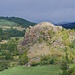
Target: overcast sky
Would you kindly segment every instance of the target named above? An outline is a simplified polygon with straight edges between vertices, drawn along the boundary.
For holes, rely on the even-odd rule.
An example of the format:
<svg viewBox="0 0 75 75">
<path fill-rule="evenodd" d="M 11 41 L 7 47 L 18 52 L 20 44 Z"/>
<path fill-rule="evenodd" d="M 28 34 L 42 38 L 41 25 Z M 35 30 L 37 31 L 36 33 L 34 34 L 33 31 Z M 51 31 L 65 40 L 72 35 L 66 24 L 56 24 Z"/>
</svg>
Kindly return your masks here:
<svg viewBox="0 0 75 75">
<path fill-rule="evenodd" d="M 74 21 L 75 23 L 75 0 L 0 0 L 0 16 L 7 16 L 11 17 L 11 16 L 24 18 L 24 19 L 34 22 L 49 21 L 54 23 L 67 22 L 72 22 Z"/>
</svg>

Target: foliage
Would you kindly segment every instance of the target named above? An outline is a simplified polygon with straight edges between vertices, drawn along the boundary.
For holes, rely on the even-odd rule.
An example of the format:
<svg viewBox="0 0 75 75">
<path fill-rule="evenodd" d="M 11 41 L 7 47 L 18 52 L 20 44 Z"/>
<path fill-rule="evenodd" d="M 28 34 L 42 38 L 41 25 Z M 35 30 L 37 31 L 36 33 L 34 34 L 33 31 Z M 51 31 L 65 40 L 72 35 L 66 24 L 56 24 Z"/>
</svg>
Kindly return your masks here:
<svg viewBox="0 0 75 75">
<path fill-rule="evenodd" d="M 63 70 L 62 74 L 59 75 L 68 75 L 68 72 L 65 70 Z"/>
<path fill-rule="evenodd" d="M 45 56 L 42 56 L 41 59 L 40 65 L 47 65 L 52 64 L 56 64 L 57 60 L 55 59 L 56 58 L 49 55 Z"/>
<path fill-rule="evenodd" d="M 20 65 L 24 65 L 29 62 L 28 61 L 27 53 L 24 53 L 24 54 L 20 56 Z"/>
<path fill-rule="evenodd" d="M 68 70 L 68 75 L 75 75 L 75 66 L 71 68 Z"/>
<path fill-rule="evenodd" d="M 49 30 L 48 33 L 48 35 L 52 38 L 54 36 L 55 32 L 53 30 Z"/>
<path fill-rule="evenodd" d="M 63 70 L 61 75 L 75 75 L 75 65 L 74 67 L 64 70 Z M 65 64 L 64 65 L 65 67 Z M 65 68 L 64 67 L 64 69 L 65 69 Z"/>
<path fill-rule="evenodd" d="M 61 67 L 60 67 L 62 71 L 63 72 L 59 75 L 68 75 L 69 66 L 66 60 L 65 62 L 64 59 L 61 64 Z"/>
<path fill-rule="evenodd" d="M 41 37 L 38 39 L 39 43 L 41 43 L 45 40 Z"/>
<path fill-rule="evenodd" d="M 3 32 L 7 32 L 10 36 L 11 37 L 19 37 L 24 36 L 25 31 L 20 31 L 16 29 L 10 28 L 11 29 L 7 29 Z"/>
<path fill-rule="evenodd" d="M 37 23 L 30 22 L 24 19 L 16 17 L 0 17 L 0 25 L 6 25 L 17 26 L 15 25 L 19 26 L 26 27 L 26 28 L 30 26 L 31 24 L 32 26 L 36 24 Z"/>
<path fill-rule="evenodd" d="M 5 43 L 4 44 L 0 44 L 0 50 L 6 50 L 8 45 Z"/>
<path fill-rule="evenodd" d="M 68 33 L 65 31 L 64 30 L 64 34 L 62 38 L 63 40 L 67 40 L 69 37 Z"/>
<path fill-rule="evenodd" d="M 4 69 L 8 69 L 9 65 L 9 62 L 4 60 L 5 61 L 0 61 L 0 71 L 3 71 Z"/>
<path fill-rule="evenodd" d="M 10 52 L 17 50 L 17 41 L 14 39 L 12 39 L 8 41 L 8 50 L 12 51 Z"/>
<path fill-rule="evenodd" d="M 13 58 L 12 54 L 10 52 L 6 52 L 8 53 L 5 53 L 5 59 L 8 60 L 12 60 Z"/>
<path fill-rule="evenodd" d="M 31 64 L 31 66 L 36 66 L 40 65 L 40 62 L 36 62 L 34 60 Z"/>
<path fill-rule="evenodd" d="M 75 39 L 74 39 L 71 44 L 70 47 L 71 49 L 75 49 Z"/>
<path fill-rule="evenodd" d="M 3 30 L 1 27 L 0 30 L 0 41 L 9 39 L 11 37 L 20 37 L 24 36 L 25 32 L 24 30 L 22 31 L 20 31 L 16 29 L 11 28 L 9 29 Z"/>
<path fill-rule="evenodd" d="M 62 61 L 61 66 L 61 70 L 65 70 L 69 69 L 69 65 L 68 65 L 67 61 Z"/>
<path fill-rule="evenodd" d="M 32 26 L 35 25 L 35 23 L 33 23 L 21 18 L 18 18 L 18 17 L 0 17 L 0 26 L 1 28 L 0 28 L 0 43 L 2 40 L 6 40 L 9 39 L 10 37 L 21 37 L 24 36 L 25 33 L 25 29 L 21 31 L 21 30 L 16 29 L 14 27 L 18 27 L 18 26 L 22 28 L 25 27 L 26 28 L 29 27 L 31 24 Z M 2 27 L 5 26 L 5 28 Z M 7 28 L 6 27 L 7 27 Z M 6 29 L 5 29 L 6 28 Z"/>
</svg>

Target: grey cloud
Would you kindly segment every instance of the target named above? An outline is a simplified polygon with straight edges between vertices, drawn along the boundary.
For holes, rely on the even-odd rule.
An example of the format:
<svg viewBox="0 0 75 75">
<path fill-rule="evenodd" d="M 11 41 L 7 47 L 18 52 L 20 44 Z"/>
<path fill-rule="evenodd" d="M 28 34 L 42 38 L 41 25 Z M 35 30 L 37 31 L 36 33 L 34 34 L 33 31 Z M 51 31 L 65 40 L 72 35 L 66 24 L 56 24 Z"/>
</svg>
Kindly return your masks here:
<svg viewBox="0 0 75 75">
<path fill-rule="evenodd" d="M 21 17 L 34 22 L 46 21 L 50 21 L 55 23 L 60 22 L 66 21 L 64 22 L 69 21 L 75 21 L 75 16 L 74 18 L 75 12 L 75 0 L 0 0 L 0 16 L 14 16 Z"/>
</svg>

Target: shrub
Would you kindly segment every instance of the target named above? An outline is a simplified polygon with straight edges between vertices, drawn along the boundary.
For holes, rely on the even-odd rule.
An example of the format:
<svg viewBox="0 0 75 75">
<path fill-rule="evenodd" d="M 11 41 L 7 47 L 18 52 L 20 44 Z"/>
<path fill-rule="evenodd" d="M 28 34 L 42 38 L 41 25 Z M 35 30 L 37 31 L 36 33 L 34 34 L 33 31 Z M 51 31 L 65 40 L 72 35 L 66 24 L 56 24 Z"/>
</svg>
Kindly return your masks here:
<svg viewBox="0 0 75 75">
<path fill-rule="evenodd" d="M 75 65 L 74 67 L 69 69 L 68 71 L 68 75 L 75 75 Z"/>
<path fill-rule="evenodd" d="M 2 38 L 0 38 L 0 42 L 2 42 Z"/>
<path fill-rule="evenodd" d="M 9 65 L 9 62 L 4 60 L 5 61 L 0 61 L 0 71 L 3 71 L 4 69 L 8 69 Z"/>
<path fill-rule="evenodd" d="M 61 66 L 62 73 L 59 75 L 68 75 L 69 66 L 67 62 L 66 61 L 62 61 Z"/>
<path fill-rule="evenodd" d="M 71 73 L 73 74 L 69 74 L 71 75 L 75 75 L 75 72 Z"/>
<path fill-rule="evenodd" d="M 72 42 L 70 46 L 70 48 L 71 48 L 75 49 L 75 40 L 73 41 Z"/>
<path fill-rule="evenodd" d="M 48 35 L 52 38 L 54 36 L 55 32 L 53 30 L 49 30 L 48 33 Z"/>
<path fill-rule="evenodd" d="M 49 61 L 42 61 L 41 60 L 40 65 L 49 65 Z"/>
<path fill-rule="evenodd" d="M 62 61 L 61 66 L 61 70 L 65 70 L 69 69 L 69 66 L 67 62 L 66 61 Z"/>
<path fill-rule="evenodd" d="M 41 60 L 40 64 L 43 65 L 56 64 L 57 64 L 61 61 L 59 61 L 57 56 L 53 56 L 47 55 L 46 56 L 42 56 L 41 59 Z"/>
<path fill-rule="evenodd" d="M 65 70 L 63 70 L 62 74 L 59 75 L 68 75 L 68 72 Z"/>
<path fill-rule="evenodd" d="M 67 70 L 63 70 L 62 74 L 60 75 L 75 75 L 75 66 Z"/>
<path fill-rule="evenodd" d="M 42 43 L 44 41 L 43 37 L 40 37 L 38 40 L 39 43 Z"/>
<path fill-rule="evenodd" d="M 31 65 L 31 66 L 35 66 L 40 65 L 40 62 L 37 62 L 33 61 Z"/>
<path fill-rule="evenodd" d="M 46 61 L 50 59 L 50 55 L 43 55 L 45 56 L 41 56 L 41 61 Z"/>
<path fill-rule="evenodd" d="M 5 59 L 8 60 L 12 60 L 13 58 L 13 57 L 10 52 L 7 52 L 5 55 Z"/>
<path fill-rule="evenodd" d="M 20 56 L 20 65 L 26 65 L 24 64 L 28 63 L 28 58 L 26 53 L 24 53 L 24 54 Z"/>
<path fill-rule="evenodd" d="M 63 32 L 64 36 L 63 34 L 62 38 L 64 41 L 68 39 L 69 37 L 68 32 L 64 31 Z"/>
<path fill-rule="evenodd" d="M 50 61 L 50 64 L 54 64 L 55 63 L 55 59 L 52 58 Z"/>
</svg>

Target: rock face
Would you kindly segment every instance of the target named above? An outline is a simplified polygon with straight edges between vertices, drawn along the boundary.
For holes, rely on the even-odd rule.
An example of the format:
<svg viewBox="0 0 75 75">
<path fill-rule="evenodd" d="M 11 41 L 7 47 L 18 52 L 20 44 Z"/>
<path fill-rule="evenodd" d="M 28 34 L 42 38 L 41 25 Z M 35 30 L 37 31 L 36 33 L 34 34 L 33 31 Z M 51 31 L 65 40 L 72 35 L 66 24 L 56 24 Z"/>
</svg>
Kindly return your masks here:
<svg viewBox="0 0 75 75">
<path fill-rule="evenodd" d="M 24 39 L 22 43 L 23 46 L 30 45 L 38 40 L 41 35 L 39 34 L 45 31 L 45 34 L 49 31 L 51 30 L 56 33 L 57 32 L 61 31 L 62 30 L 62 26 L 56 26 L 48 22 L 42 22 L 42 23 L 35 25 L 37 26 L 31 27 L 31 25 L 28 29 L 27 27 L 26 33 L 24 37 Z"/>
<path fill-rule="evenodd" d="M 27 55 L 30 60 L 29 61 L 31 62 L 36 61 L 36 62 L 41 60 L 41 56 L 48 55 L 49 55 L 58 59 L 59 61 L 63 58 L 64 58 L 66 53 L 65 53 L 64 49 L 67 47 L 68 48 L 68 52 L 71 53 L 70 50 L 71 52 L 71 48 L 69 47 L 72 42 L 75 38 L 75 32 L 71 30 L 67 30 L 63 28 L 61 27 L 63 26 L 56 26 L 51 23 L 47 22 L 43 22 L 41 23 L 36 25 L 32 27 L 31 25 L 30 27 L 26 29 L 26 32 L 24 38 L 22 42 L 21 47 L 24 47 L 28 49 Z"/>
</svg>

